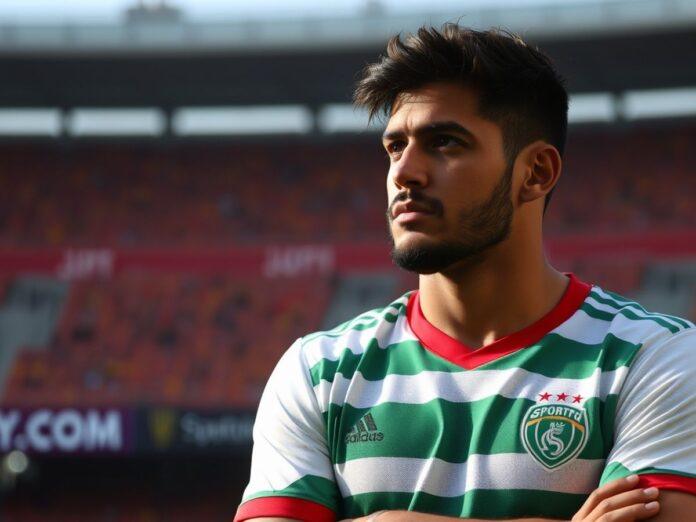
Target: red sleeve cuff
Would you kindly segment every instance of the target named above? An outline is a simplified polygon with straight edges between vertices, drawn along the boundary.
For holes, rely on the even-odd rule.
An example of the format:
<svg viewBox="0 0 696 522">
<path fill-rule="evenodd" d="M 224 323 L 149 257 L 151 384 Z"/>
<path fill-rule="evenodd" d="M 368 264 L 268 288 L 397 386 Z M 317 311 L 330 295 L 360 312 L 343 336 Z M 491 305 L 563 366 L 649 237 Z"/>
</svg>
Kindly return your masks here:
<svg viewBox="0 0 696 522">
<path fill-rule="evenodd" d="M 239 522 L 254 518 L 263 517 L 282 517 L 294 519 L 304 522 L 334 522 L 336 519 L 334 512 L 324 505 L 308 500 L 291 497 L 262 497 L 250 500 L 240 505 L 233 522 Z"/>
<path fill-rule="evenodd" d="M 696 478 L 673 474 L 649 474 L 639 475 L 639 485 L 642 487 L 655 487 L 659 489 L 680 491 L 696 495 Z"/>
</svg>

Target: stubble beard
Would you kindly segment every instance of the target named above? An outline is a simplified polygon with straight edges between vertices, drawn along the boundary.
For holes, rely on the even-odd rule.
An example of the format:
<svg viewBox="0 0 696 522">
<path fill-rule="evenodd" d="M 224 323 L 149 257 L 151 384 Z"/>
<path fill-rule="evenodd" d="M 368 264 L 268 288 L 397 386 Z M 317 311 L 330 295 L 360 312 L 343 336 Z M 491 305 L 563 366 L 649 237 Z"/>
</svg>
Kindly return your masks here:
<svg viewBox="0 0 696 522">
<path fill-rule="evenodd" d="M 388 227 L 392 242 L 391 256 L 394 263 L 405 270 L 421 274 L 431 274 L 445 271 L 454 265 L 475 264 L 483 260 L 485 252 L 507 239 L 510 233 L 513 214 L 513 208 L 511 198 L 512 167 L 510 164 L 487 200 L 469 209 L 463 210 L 459 216 L 459 235 L 456 239 L 421 245 L 397 248 L 391 231 L 391 222 Z"/>
</svg>

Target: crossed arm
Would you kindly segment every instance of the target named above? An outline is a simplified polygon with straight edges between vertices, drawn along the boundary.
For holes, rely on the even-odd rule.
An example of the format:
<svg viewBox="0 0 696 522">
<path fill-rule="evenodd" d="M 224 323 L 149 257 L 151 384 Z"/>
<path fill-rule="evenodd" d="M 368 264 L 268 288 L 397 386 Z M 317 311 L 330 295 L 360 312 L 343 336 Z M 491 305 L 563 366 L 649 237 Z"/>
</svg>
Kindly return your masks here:
<svg viewBox="0 0 696 522">
<path fill-rule="evenodd" d="M 636 474 L 607 483 L 593 492 L 573 518 L 571 522 L 631 522 L 650 519 L 656 522 L 683 522 L 693 519 L 696 514 L 696 495 L 674 491 L 659 491 L 655 488 L 637 488 L 639 479 Z M 364 517 L 342 521 L 343 522 L 448 522 L 462 519 L 429 514 L 404 511 L 381 511 Z M 247 522 L 295 522 L 294 519 L 280 518 L 256 518 Z M 511 522 L 549 522 L 549 519 L 535 518 L 513 519 Z M 486 522 L 479 519 L 468 519 L 469 522 Z"/>
</svg>

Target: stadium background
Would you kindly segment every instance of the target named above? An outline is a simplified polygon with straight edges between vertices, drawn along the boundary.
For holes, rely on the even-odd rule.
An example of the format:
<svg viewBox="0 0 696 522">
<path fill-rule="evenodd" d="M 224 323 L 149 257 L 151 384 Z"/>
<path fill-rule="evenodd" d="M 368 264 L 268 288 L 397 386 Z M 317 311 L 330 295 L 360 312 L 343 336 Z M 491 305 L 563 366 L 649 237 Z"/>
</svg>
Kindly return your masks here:
<svg viewBox="0 0 696 522">
<path fill-rule="evenodd" d="M 696 319 L 696 166 L 696 5 L 688 0 L 616 0 L 510 5 L 402 13 L 372 0 L 349 15 L 207 21 L 190 20 L 185 10 L 159 3 L 131 6 L 117 23 L 0 22 L 0 329 L 0 520 L 190 521 L 227 520 L 233 515 L 247 477 L 254 410 L 267 375 L 284 349 L 299 335 L 338 323 L 414 287 L 416 279 L 390 266 L 384 219 L 386 160 L 378 142 L 379 123 L 368 129 L 364 115 L 349 107 L 351 91 L 361 67 L 376 58 L 390 33 L 453 20 L 479 28 L 502 26 L 518 32 L 550 54 L 567 80 L 572 97 L 570 134 L 563 177 L 546 216 L 547 250 L 556 266 L 633 298 L 656 310 Z"/>
</svg>

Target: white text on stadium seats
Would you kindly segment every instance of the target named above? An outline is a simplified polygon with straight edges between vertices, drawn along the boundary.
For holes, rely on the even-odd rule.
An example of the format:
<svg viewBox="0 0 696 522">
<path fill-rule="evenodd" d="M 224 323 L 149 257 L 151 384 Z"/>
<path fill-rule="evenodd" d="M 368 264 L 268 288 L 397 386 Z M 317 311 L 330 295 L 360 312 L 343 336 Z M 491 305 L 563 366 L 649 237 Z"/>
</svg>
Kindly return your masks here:
<svg viewBox="0 0 696 522">
<path fill-rule="evenodd" d="M 264 265 L 264 274 L 268 277 L 309 275 L 310 274 L 329 274 L 335 269 L 335 257 L 333 248 L 329 246 L 308 245 L 296 247 L 275 247 L 267 249 Z"/>
<path fill-rule="evenodd" d="M 64 252 L 62 262 L 57 270 L 57 274 L 61 279 L 70 280 L 83 279 L 95 277 L 109 277 L 112 275 L 114 263 L 114 251 L 107 249 L 96 249 L 74 250 L 69 249 Z"/>
</svg>

